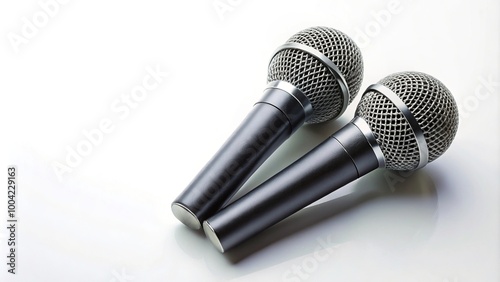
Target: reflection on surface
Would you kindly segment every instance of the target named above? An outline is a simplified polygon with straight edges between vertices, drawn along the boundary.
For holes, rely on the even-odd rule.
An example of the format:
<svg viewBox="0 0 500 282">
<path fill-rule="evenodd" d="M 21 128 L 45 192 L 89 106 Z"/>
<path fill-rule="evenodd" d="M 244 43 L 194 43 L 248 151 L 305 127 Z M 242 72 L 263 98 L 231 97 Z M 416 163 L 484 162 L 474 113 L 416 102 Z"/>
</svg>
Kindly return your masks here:
<svg viewBox="0 0 500 282">
<path fill-rule="evenodd" d="M 317 233 L 309 229 L 321 230 L 324 236 L 334 234 L 335 241 L 329 243 L 334 245 L 349 241 L 356 241 L 371 242 L 391 248 L 402 249 L 413 245 L 424 240 L 431 232 L 435 222 L 437 205 L 437 195 L 433 182 L 423 170 L 419 171 L 407 177 L 403 177 L 395 172 L 384 170 L 378 170 L 343 188 L 352 190 L 350 193 L 313 206 L 308 207 L 300 211 L 257 236 L 250 241 L 227 253 L 227 257 L 231 262 L 236 263 L 248 258 L 259 251 L 275 243 L 288 237 L 293 237 L 300 233 L 305 235 Z M 302 245 L 294 250 L 290 248 L 288 256 L 293 252 L 297 252 L 294 256 L 300 256 L 314 251 L 317 246 L 316 240 L 312 238 L 310 246 Z M 389 181 L 395 181 L 395 189 L 391 191 Z"/>
</svg>

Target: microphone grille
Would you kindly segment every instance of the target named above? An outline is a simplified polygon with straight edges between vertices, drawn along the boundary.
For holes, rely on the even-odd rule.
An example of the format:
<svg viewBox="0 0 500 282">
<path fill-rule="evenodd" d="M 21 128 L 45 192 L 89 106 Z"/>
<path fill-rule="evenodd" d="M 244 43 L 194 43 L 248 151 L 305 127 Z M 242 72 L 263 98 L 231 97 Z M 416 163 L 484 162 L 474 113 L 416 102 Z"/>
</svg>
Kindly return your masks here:
<svg viewBox="0 0 500 282">
<path fill-rule="evenodd" d="M 427 74 L 416 72 L 402 72 L 393 74 L 382 79 L 379 83 L 393 91 L 406 105 L 417 121 L 425 137 L 429 153 L 429 162 L 433 161 L 447 150 L 454 138 L 458 127 L 458 109 L 455 101 L 449 90 L 437 79 Z M 356 115 L 362 117 L 370 126 L 380 146 L 386 160 L 386 167 L 395 170 L 411 170 L 417 168 L 420 158 L 416 137 L 410 125 L 398 108 L 385 96 L 375 91 L 369 91 L 364 94 L 356 111 Z"/>
<path fill-rule="evenodd" d="M 313 114 L 307 123 L 317 123 L 329 120 L 336 117 L 340 114 L 344 102 L 343 94 L 337 81 L 326 66 L 313 56 L 301 50 L 293 49 L 284 49 L 276 54 L 272 59 L 269 65 L 268 76 L 268 82 L 279 80 L 289 82 L 302 91 L 310 100 L 313 110 Z M 327 57 L 338 67 L 346 82 L 350 92 L 349 103 L 354 99 L 361 86 L 363 74 L 363 64 L 361 52 L 353 40 L 340 31 L 326 27 L 312 27 L 299 32 L 290 38 L 286 43 L 299 43 L 314 48 Z"/>
</svg>

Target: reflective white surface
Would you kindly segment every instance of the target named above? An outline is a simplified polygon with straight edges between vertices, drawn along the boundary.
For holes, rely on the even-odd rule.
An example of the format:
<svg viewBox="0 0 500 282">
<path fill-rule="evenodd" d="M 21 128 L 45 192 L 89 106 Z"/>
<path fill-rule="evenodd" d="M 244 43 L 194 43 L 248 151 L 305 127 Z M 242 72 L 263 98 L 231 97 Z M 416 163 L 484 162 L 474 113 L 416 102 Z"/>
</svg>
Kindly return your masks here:
<svg viewBox="0 0 500 282">
<path fill-rule="evenodd" d="M 498 120 L 500 3 L 484 0 L 467 3 L 448 1 L 259 1 L 87 1 L 50 2 L 52 6 L 30 1 L 0 4 L 0 25 L 4 40 L 0 42 L 0 154 L 2 186 L 0 196 L 0 255 L 0 281 L 402 281 L 428 281 L 447 282 L 500 281 L 499 135 Z M 202 234 L 184 226 L 171 214 L 170 205 L 244 117 L 265 88 L 268 61 L 274 50 L 298 30 L 317 25 L 331 26 L 347 33 L 361 46 L 366 69 L 362 89 L 393 72 L 411 70 L 429 73 L 442 81 L 452 91 L 461 109 L 459 132 L 452 146 L 442 157 L 411 176 L 379 169 L 335 192 L 229 252 L 221 255 Z M 302 127 L 263 165 L 236 196 L 240 196 L 297 159 L 351 119 L 359 96 L 339 121 Z M 6 183 L 8 165 L 18 166 L 17 275 L 7 274 Z M 59 179 L 53 167 L 68 166 Z M 138 90 L 141 85 L 149 88 L 144 94 Z M 37 21 L 34 30 L 26 23 Z"/>
</svg>

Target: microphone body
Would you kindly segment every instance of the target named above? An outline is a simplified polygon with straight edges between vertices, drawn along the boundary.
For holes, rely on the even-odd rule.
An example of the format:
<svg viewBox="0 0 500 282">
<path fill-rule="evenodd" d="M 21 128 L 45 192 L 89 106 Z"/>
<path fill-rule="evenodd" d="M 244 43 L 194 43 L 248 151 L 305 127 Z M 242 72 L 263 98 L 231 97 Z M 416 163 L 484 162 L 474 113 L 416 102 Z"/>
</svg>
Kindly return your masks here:
<svg viewBox="0 0 500 282">
<path fill-rule="evenodd" d="M 341 32 L 328 27 L 313 27 L 297 33 L 275 51 L 268 66 L 268 87 L 264 92 L 264 96 L 256 105 L 239 127 L 182 193 L 174 201 L 171 206 L 174 216 L 186 225 L 194 229 L 200 229 L 203 221 L 217 212 L 244 183 L 263 162 L 291 135 L 304 123 L 319 123 L 339 117 L 356 95 L 362 82 L 363 64 L 360 50 L 350 38 Z"/>
<path fill-rule="evenodd" d="M 304 100 L 305 96 L 300 99 L 299 92 L 289 91 L 289 93 L 282 89 L 289 85 L 278 83 L 264 91 L 264 97 L 255 104 L 252 110 L 229 138 L 218 151 L 174 202 L 173 209 L 175 216 L 183 218 L 184 223 L 195 229 L 199 229 L 202 221 L 215 213 L 237 190 L 270 155 L 294 132 L 303 124 L 306 119 L 308 101 Z M 185 211 L 189 207 L 189 212 Z"/>
<path fill-rule="evenodd" d="M 367 124 L 360 118 L 356 118 L 300 159 L 265 182 L 238 200 L 224 208 L 204 223 L 204 230 L 214 245 L 222 252 L 239 244 L 326 195 L 373 170 L 380 166 L 380 160 L 372 146 L 378 146 L 371 132 L 364 130 Z"/>
</svg>

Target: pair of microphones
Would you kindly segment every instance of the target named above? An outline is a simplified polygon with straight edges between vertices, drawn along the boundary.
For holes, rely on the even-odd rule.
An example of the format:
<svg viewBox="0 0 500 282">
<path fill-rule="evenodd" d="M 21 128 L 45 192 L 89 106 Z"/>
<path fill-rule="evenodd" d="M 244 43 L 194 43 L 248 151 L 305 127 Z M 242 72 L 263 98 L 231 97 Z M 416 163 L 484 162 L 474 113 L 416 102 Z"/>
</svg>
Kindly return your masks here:
<svg viewBox="0 0 500 282">
<path fill-rule="evenodd" d="M 172 212 L 184 224 L 194 229 L 203 229 L 206 235 L 220 252 L 225 252 L 337 189 L 378 168 L 407 171 L 418 169 L 438 158 L 448 149 L 456 134 L 458 126 L 458 109 L 452 94 L 439 80 L 427 74 L 419 72 L 402 72 L 389 75 L 366 89 L 356 109 L 354 119 L 308 153 L 234 202 L 227 204 L 233 195 L 271 154 L 302 125 L 324 122 L 337 118 L 343 113 L 359 91 L 363 76 L 363 63 L 360 49 L 348 36 L 337 30 L 326 27 L 312 27 L 297 33 L 275 51 L 268 68 L 268 84 L 263 96 L 232 135 L 172 204 Z"/>
</svg>

